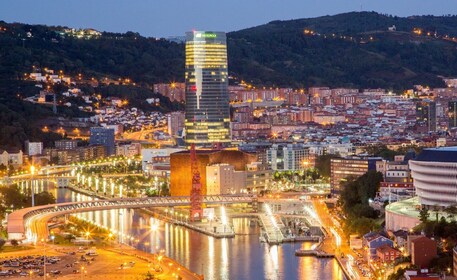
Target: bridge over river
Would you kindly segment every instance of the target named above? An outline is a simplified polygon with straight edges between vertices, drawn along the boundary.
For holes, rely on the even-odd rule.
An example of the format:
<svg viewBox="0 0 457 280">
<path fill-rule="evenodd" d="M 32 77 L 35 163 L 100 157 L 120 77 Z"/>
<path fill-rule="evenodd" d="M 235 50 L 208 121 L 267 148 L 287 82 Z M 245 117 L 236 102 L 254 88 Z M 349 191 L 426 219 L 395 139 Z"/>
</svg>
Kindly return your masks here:
<svg viewBox="0 0 457 280">
<path fill-rule="evenodd" d="M 43 238 L 47 239 L 48 235 L 48 221 L 54 217 L 81 212 L 99 211 L 103 210 L 147 208 L 157 207 L 190 206 L 190 197 L 186 196 L 181 197 L 160 197 L 138 198 L 123 198 L 77 202 L 62 203 L 26 208 L 11 213 L 8 217 L 8 225 L 7 229 L 8 235 L 8 239 L 25 240 L 34 242 Z M 215 204 L 219 205 L 228 204 L 251 203 L 257 200 L 256 196 L 249 195 L 215 195 L 213 196 L 204 196 L 203 203 L 207 205 Z"/>
</svg>

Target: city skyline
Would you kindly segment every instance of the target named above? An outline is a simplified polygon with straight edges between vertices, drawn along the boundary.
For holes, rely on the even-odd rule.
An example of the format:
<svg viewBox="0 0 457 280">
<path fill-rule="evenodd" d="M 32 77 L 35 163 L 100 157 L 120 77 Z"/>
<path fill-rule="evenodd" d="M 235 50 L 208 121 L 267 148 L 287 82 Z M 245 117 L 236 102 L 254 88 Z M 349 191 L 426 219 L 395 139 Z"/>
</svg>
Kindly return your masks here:
<svg viewBox="0 0 457 280">
<path fill-rule="evenodd" d="M 457 10 L 457 2 L 417 0 L 413 1 L 267 0 L 218 2 L 207 0 L 185 1 L 109 1 L 34 2 L 27 0 L 2 6 L 0 19 L 25 23 L 0 23 L 0 218 L 2 222 L 0 277 L 40 279 L 175 279 L 420 280 L 457 279 L 457 15 L 451 17 L 448 12 Z"/>
<path fill-rule="evenodd" d="M 142 0 L 113 4 L 104 0 L 97 1 L 69 2 L 64 5 L 57 5 L 52 1 L 35 2 L 26 0 L 2 5 L 0 12 L 0 19 L 9 22 L 20 22 L 32 24 L 61 25 L 76 28 L 93 28 L 101 31 L 116 32 L 135 31 L 145 36 L 158 37 L 183 36 L 185 32 L 192 29 L 207 30 L 217 30 L 229 32 L 264 24 L 274 20 L 285 20 L 317 17 L 355 11 L 371 11 L 399 16 L 426 15 L 447 15 L 457 11 L 457 2 L 441 0 L 437 1 L 405 1 L 401 2 L 390 0 L 377 3 L 366 0 L 356 1 L 339 1 L 335 0 L 317 1 L 311 0 L 301 1 L 297 0 L 279 1 L 268 0 L 259 5 L 258 1 L 234 1 L 218 3 L 207 0 L 201 0 L 197 2 L 165 1 L 155 2 Z M 224 13 L 217 13 L 218 10 L 227 11 Z M 200 17 L 194 17 L 197 12 Z M 165 24 L 166 29 L 162 28 Z"/>
</svg>

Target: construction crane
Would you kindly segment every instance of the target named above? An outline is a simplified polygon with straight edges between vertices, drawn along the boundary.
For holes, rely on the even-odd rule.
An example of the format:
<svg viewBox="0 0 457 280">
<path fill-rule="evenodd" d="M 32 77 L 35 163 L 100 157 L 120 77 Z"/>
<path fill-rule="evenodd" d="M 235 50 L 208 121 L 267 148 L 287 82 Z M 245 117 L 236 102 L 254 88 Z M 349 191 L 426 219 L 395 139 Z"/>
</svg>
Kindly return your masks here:
<svg viewBox="0 0 457 280">
<path fill-rule="evenodd" d="M 196 150 L 195 145 L 196 144 L 192 143 L 190 149 L 191 170 L 192 178 L 192 185 L 190 197 L 191 204 L 191 208 L 190 213 L 191 221 L 197 221 L 202 219 L 203 213 L 203 200 L 201 186 L 200 173 L 198 168 L 198 164 Z"/>
</svg>

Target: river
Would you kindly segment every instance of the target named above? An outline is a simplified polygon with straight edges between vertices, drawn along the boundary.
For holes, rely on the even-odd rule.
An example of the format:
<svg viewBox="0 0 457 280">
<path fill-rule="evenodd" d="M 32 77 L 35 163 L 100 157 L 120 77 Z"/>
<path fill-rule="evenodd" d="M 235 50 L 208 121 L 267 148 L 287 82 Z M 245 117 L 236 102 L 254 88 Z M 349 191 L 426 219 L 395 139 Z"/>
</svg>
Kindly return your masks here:
<svg viewBox="0 0 457 280">
<path fill-rule="evenodd" d="M 336 280 L 345 279 L 344 274 L 335 259 L 319 259 L 312 257 L 297 257 L 293 254 L 297 248 L 309 248 L 312 243 L 287 243 L 271 246 L 259 241 L 260 228 L 256 225 L 250 225 L 250 218 L 236 218 L 232 220 L 236 234 L 236 238 L 222 239 L 216 239 L 183 227 L 156 220 L 143 212 L 135 210 L 111 210 L 77 214 L 80 217 L 108 227 L 118 232 L 123 232 L 123 241 L 144 251 L 153 253 L 163 249 L 167 255 L 198 274 L 204 274 L 205 279 L 217 280 L 234 279 L 271 279 Z M 67 189 L 58 189 L 56 193 L 58 202 L 88 200 L 86 196 L 71 191 Z M 154 223 L 159 227 L 152 231 L 150 225 Z"/>
</svg>

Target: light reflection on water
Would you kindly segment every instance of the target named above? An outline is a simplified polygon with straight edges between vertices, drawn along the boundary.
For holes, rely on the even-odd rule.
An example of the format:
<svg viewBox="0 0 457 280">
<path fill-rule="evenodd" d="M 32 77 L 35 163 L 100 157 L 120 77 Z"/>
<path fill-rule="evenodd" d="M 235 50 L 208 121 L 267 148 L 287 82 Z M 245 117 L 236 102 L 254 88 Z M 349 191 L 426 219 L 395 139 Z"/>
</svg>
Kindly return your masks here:
<svg viewBox="0 0 457 280">
<path fill-rule="evenodd" d="M 111 228 L 116 232 L 122 232 L 119 238 L 144 251 L 153 253 L 164 248 L 166 255 L 176 260 L 186 267 L 199 274 L 204 273 L 205 279 L 224 280 L 234 279 L 277 280 L 283 279 L 322 280 L 345 280 L 341 269 L 334 259 L 317 259 L 313 257 L 295 257 L 294 253 L 297 248 L 310 248 L 313 243 L 286 243 L 279 246 L 270 246 L 259 241 L 260 228 L 256 226 L 251 226 L 249 218 L 234 218 L 233 223 L 237 237 L 230 239 L 218 239 L 201 234 L 183 227 L 173 225 L 157 220 L 139 211 L 129 210 L 109 210 L 78 214 L 81 218 L 88 219 Z M 57 191 L 58 202 L 81 200 L 88 200 L 86 196 L 63 189 Z M 156 231 L 151 230 L 151 224 L 159 224 Z M 129 241 L 131 236 L 138 240 Z"/>
</svg>

